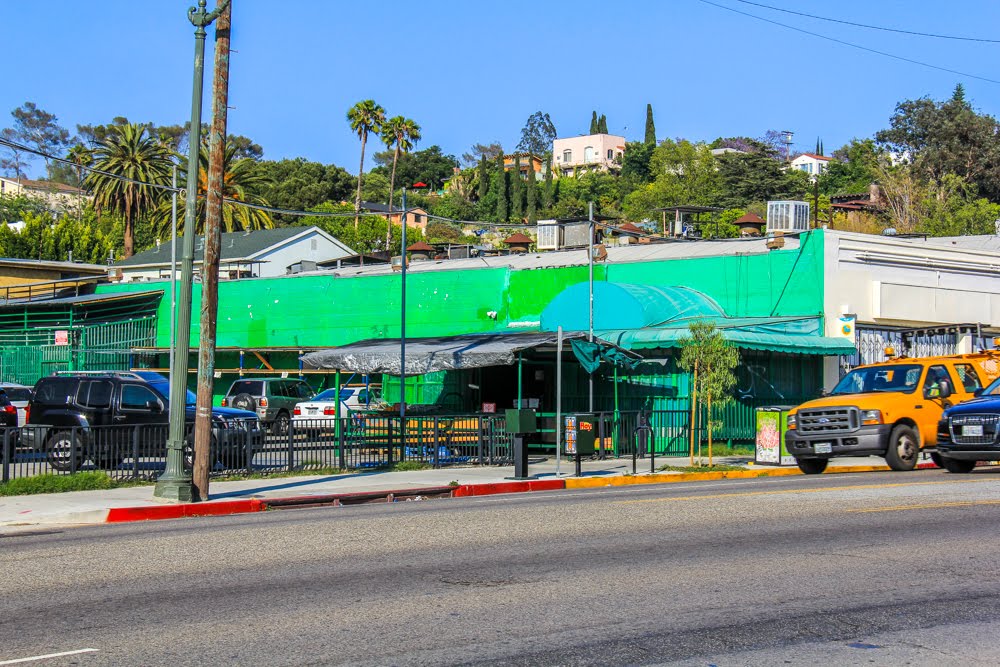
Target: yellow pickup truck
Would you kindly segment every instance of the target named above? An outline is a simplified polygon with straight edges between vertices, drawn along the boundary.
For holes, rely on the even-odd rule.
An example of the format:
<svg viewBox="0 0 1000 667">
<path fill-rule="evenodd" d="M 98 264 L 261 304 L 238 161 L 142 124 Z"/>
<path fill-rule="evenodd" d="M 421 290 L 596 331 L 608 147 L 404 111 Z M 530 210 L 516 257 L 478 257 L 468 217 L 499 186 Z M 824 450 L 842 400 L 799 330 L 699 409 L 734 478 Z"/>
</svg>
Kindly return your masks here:
<svg viewBox="0 0 1000 667">
<path fill-rule="evenodd" d="M 886 361 L 856 368 L 846 374 L 828 395 L 798 406 L 787 414 L 786 447 L 804 473 L 817 474 L 825 471 L 830 458 L 841 456 L 881 456 L 894 471 L 914 470 L 921 451 L 929 451 L 933 460 L 940 465 L 940 459 L 935 451 L 938 423 L 944 409 L 962 401 L 973 398 L 976 392 L 1000 376 L 1000 352 L 989 351 L 981 353 L 920 358 L 896 357 Z"/>
</svg>

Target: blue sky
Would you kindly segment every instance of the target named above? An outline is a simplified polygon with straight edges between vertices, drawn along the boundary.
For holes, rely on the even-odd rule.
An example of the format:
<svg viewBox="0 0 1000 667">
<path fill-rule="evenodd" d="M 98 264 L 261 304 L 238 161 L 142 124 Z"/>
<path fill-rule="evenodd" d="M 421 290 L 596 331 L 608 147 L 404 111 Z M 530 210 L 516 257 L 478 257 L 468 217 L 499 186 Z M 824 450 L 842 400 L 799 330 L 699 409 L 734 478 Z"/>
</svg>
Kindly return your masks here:
<svg viewBox="0 0 1000 667">
<path fill-rule="evenodd" d="M 767 129 L 794 130 L 797 150 L 812 150 L 819 135 L 828 153 L 853 137 L 865 137 L 886 126 L 897 101 L 924 96 L 944 99 L 960 81 L 977 109 L 1000 116 L 1000 86 L 878 56 L 749 18 L 694 0 L 607 3 L 594 0 L 474 2 L 331 2 L 316 0 L 234 0 L 230 131 L 252 137 L 271 159 L 300 156 L 357 171 L 359 146 L 344 117 L 355 101 L 374 97 L 390 114 L 411 117 L 424 127 L 420 148 L 436 144 L 458 157 L 474 142 L 498 141 L 512 149 L 528 116 L 539 109 L 549 113 L 562 137 L 587 132 L 592 109 L 607 115 L 610 132 L 641 139 L 646 103 L 653 104 L 658 137 L 710 140 L 718 136 L 761 136 Z M 10 125 L 9 110 L 31 99 L 71 129 L 78 123 L 103 123 L 118 115 L 159 124 L 183 123 L 189 116 L 194 32 L 185 15 L 193 0 L 52 0 L 46 3 L 2 1 L 6 65 L 0 96 L 0 128 Z M 953 3 L 918 0 L 839 1 L 761 0 L 764 4 L 858 22 L 913 30 L 989 38 L 1000 23 L 1000 3 L 982 0 Z M 731 0 L 714 2 L 872 48 L 999 80 L 1000 44 L 978 44 L 890 34 L 781 14 Z M 211 30 L 205 81 L 210 81 Z"/>
</svg>

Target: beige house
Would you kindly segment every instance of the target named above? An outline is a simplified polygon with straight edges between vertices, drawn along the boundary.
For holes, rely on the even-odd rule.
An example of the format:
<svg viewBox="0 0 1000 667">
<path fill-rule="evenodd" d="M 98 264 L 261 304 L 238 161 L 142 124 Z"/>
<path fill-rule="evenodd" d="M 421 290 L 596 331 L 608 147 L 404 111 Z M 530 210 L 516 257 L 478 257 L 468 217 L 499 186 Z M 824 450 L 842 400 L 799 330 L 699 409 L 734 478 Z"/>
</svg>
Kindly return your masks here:
<svg viewBox="0 0 1000 667">
<path fill-rule="evenodd" d="M 595 134 L 553 140 L 553 169 L 562 176 L 569 176 L 590 171 L 607 171 L 620 169 L 621 158 L 625 149 L 626 140 L 623 136 L 604 134 Z"/>
<path fill-rule="evenodd" d="M 40 181 L 23 178 L 0 177 L 0 196 L 12 197 L 21 196 L 26 196 L 40 201 L 47 210 L 57 214 L 77 210 L 80 205 L 92 199 L 92 195 L 78 188 L 53 181 Z"/>
</svg>

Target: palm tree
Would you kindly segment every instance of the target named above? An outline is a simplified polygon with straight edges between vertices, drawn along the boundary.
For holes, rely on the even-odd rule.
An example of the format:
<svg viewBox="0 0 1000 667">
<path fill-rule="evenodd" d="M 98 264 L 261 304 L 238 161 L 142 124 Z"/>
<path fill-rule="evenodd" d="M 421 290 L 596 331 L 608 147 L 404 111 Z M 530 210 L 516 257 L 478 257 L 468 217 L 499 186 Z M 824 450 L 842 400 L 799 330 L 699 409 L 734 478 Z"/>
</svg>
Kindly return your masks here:
<svg viewBox="0 0 1000 667">
<path fill-rule="evenodd" d="M 243 202 L 257 206 L 269 206 L 268 202 L 253 193 L 268 184 L 268 180 L 254 170 L 255 161 L 248 158 L 236 158 L 238 148 L 228 137 L 223 162 L 223 178 L 222 193 L 224 198 L 222 212 L 222 227 L 225 232 L 274 228 L 274 224 L 269 212 L 243 205 L 237 202 Z M 207 177 L 209 161 L 209 148 L 206 140 L 202 145 L 199 155 L 199 170 L 196 206 L 197 234 L 204 233 L 206 217 L 207 187 Z M 171 231 L 171 210 L 170 201 L 165 199 L 158 208 L 156 213 L 158 237 L 169 236 Z M 178 218 L 178 233 L 183 232 L 183 218 Z"/>
<path fill-rule="evenodd" d="M 93 192 L 95 207 L 98 213 L 104 208 L 123 216 L 125 224 L 124 235 L 124 258 L 134 255 L 135 222 L 148 215 L 163 198 L 165 190 L 158 189 L 153 185 L 169 185 L 173 153 L 149 133 L 148 126 L 128 123 L 120 126 L 113 126 L 104 139 L 96 144 L 93 150 L 93 170 L 86 176 L 85 185 Z"/>
<path fill-rule="evenodd" d="M 347 116 L 352 130 L 356 132 L 361 142 L 361 157 L 358 178 L 355 206 L 355 228 L 358 227 L 360 214 L 363 171 L 366 142 L 369 133 L 380 133 L 385 122 L 385 109 L 379 105 L 373 100 L 369 99 L 357 103 L 348 111 Z"/>
<path fill-rule="evenodd" d="M 393 204 L 395 176 L 397 164 L 400 154 L 409 152 L 417 141 L 421 140 L 420 126 L 410 119 L 400 116 L 395 116 L 384 123 L 382 130 L 382 140 L 388 149 L 394 149 L 393 161 L 391 172 L 388 206 L 391 214 Z M 391 239 L 391 224 L 387 224 L 386 249 L 390 249 Z"/>
</svg>

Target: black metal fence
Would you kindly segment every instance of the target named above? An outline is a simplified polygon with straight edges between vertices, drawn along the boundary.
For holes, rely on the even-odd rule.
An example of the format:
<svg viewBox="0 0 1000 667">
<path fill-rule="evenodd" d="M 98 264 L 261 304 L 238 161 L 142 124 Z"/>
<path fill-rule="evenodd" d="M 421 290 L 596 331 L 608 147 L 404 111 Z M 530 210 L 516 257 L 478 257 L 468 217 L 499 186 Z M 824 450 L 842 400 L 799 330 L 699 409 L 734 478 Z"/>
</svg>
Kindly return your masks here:
<svg viewBox="0 0 1000 667">
<path fill-rule="evenodd" d="M 359 471 L 384 468 L 408 462 L 438 467 L 457 465 L 513 465 L 513 453 L 503 414 L 447 415 L 412 415 L 402 423 L 398 415 L 352 413 L 349 417 L 293 420 L 285 434 L 272 434 L 259 430 L 256 424 L 231 422 L 214 426 L 211 465 L 213 474 L 260 474 L 331 469 Z M 35 426 L 0 429 L 3 444 L 0 482 L 41 475 L 73 474 L 84 471 L 102 471 L 117 480 L 155 480 L 165 469 L 167 424 L 100 426 L 91 428 Z M 688 417 L 683 411 L 598 413 L 598 457 L 606 458 L 653 452 L 658 456 L 687 454 L 690 435 Z M 554 452 L 554 433 L 551 429 L 531 446 Z M 185 466 L 192 466 L 193 454 L 189 432 L 184 449 Z"/>
</svg>

